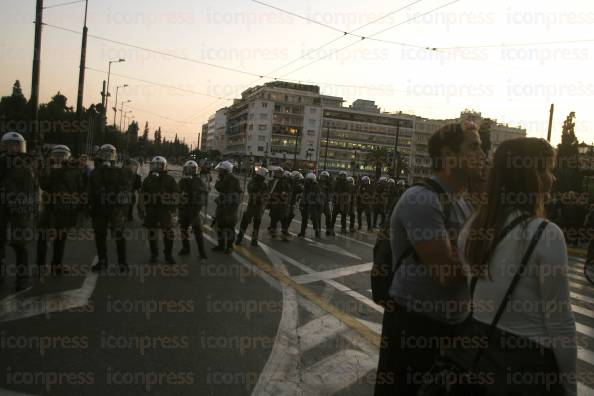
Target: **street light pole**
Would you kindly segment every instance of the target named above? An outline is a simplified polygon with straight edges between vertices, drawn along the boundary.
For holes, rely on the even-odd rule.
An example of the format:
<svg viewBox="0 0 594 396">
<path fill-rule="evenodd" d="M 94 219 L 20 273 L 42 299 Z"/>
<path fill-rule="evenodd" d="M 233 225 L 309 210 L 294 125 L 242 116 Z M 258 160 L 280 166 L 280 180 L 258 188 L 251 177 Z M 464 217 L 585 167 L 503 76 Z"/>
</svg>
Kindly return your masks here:
<svg viewBox="0 0 594 396">
<path fill-rule="evenodd" d="M 34 122 L 38 121 L 39 94 L 40 76 L 41 50 L 42 31 L 43 19 L 43 0 L 37 0 L 36 7 L 35 33 L 34 38 L 34 49 L 32 71 L 32 83 L 30 103 Z M 34 146 L 36 146 L 41 141 L 39 123 L 35 122 L 34 141 Z"/>
<path fill-rule="evenodd" d="M 82 113 L 83 105 L 84 83 L 85 79 L 86 61 L 87 40 L 88 30 L 87 24 L 88 4 L 88 0 L 86 0 L 83 30 L 82 38 L 81 51 L 80 63 L 79 70 L 79 80 L 78 87 L 77 104 L 76 111 L 78 116 L 80 117 Z"/>
<path fill-rule="evenodd" d="M 328 125 L 327 129 L 326 142 L 325 153 L 324 166 L 324 170 L 327 170 L 327 160 L 328 154 L 329 138 L 330 128 Z"/>
<path fill-rule="evenodd" d="M 297 130 L 295 138 L 294 153 L 293 166 L 293 170 L 296 170 L 297 168 L 297 153 L 299 137 L 299 131 Z"/>
<path fill-rule="evenodd" d="M 120 124 L 119 128 L 121 132 L 122 129 L 122 122 L 124 105 L 126 103 L 130 103 L 131 101 L 132 100 L 128 100 L 126 101 L 122 101 L 120 112 Z"/>
<path fill-rule="evenodd" d="M 129 86 L 127 84 L 123 84 L 125 85 L 117 86 L 116 89 L 115 104 L 113 108 L 114 112 L 114 120 L 113 125 L 115 129 L 116 127 L 117 107 L 118 99 L 118 94 L 119 88 L 124 88 Z"/>
<path fill-rule="evenodd" d="M 397 121 L 396 130 L 394 152 L 394 157 L 393 170 L 394 174 L 393 176 L 395 180 L 397 180 L 399 176 L 399 159 L 398 146 L 400 127 L 400 122 L 399 120 Z"/>
<path fill-rule="evenodd" d="M 109 91 L 110 81 L 111 67 L 112 63 L 118 63 L 125 62 L 125 59 L 121 58 L 116 61 L 109 61 L 108 70 L 107 90 L 106 94 L 104 112 L 105 112 L 104 116 L 105 115 L 107 111 L 110 94 Z M 117 101 L 116 103 L 116 108 L 117 106 Z"/>
</svg>

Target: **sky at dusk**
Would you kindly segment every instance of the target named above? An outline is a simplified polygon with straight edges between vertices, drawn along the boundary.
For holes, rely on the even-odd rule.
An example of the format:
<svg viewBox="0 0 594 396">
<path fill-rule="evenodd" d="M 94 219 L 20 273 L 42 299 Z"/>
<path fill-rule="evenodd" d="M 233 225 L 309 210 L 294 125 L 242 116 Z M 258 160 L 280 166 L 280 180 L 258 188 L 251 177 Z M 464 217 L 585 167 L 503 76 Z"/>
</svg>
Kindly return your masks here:
<svg viewBox="0 0 594 396">
<path fill-rule="evenodd" d="M 215 110 L 232 102 L 200 94 L 229 98 L 239 97 L 245 88 L 277 78 L 319 84 L 324 94 L 344 97 L 348 104 L 358 98 L 374 100 L 384 111 L 401 111 L 431 118 L 455 118 L 463 109 L 473 109 L 500 122 L 527 128 L 529 136 L 546 137 L 549 105 L 556 103 L 552 143 L 559 143 L 562 122 L 570 111 L 576 111 L 576 133 L 580 141 L 594 142 L 594 4 L 589 0 L 547 1 L 424 0 L 390 1 L 319 0 L 313 1 L 262 0 L 269 4 L 335 27 L 336 30 L 299 19 L 250 0 L 89 0 L 89 34 L 188 59 L 183 60 L 89 37 L 86 76 L 84 106 L 101 102 L 100 92 L 110 59 L 126 58 L 126 63 L 112 65 L 111 107 L 117 85 L 129 84 L 128 88 L 121 90 L 119 99 L 131 100 L 127 107 L 142 127 L 147 120 L 153 132 L 159 125 L 168 138 L 177 133 L 195 146 L 200 127 Z M 8 95 L 14 80 L 20 80 L 26 97 L 30 94 L 31 69 L 35 10 L 35 0 L 0 0 L 0 95 Z M 41 102 L 47 102 L 58 90 L 68 97 L 70 106 L 75 106 L 81 35 L 44 26 L 41 80 Z M 84 3 L 45 9 L 44 23 L 82 32 Z M 367 24 L 357 35 L 375 37 L 377 41 L 342 35 Z M 217 69 L 191 60 L 223 66 L 230 70 Z M 69 0 L 45 0 L 46 7 Z M 307 53 L 333 40 L 332 44 L 316 52 Z M 281 68 L 306 53 L 305 58 Z M 452 3 L 434 12 L 423 14 L 448 3 Z M 391 13 L 388 17 L 374 23 L 368 23 Z M 414 3 L 400 12 L 392 12 Z M 156 82 L 159 86 L 137 80 Z M 107 118 L 113 122 L 113 111 Z"/>
</svg>

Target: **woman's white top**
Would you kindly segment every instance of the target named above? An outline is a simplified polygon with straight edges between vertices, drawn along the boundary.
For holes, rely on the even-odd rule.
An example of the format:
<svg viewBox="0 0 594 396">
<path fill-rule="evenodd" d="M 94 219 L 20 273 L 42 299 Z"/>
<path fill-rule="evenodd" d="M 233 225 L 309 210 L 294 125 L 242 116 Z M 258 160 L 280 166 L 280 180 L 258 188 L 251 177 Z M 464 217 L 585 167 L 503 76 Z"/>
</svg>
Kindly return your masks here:
<svg viewBox="0 0 594 396">
<path fill-rule="evenodd" d="M 575 317 L 572 312 L 568 278 L 568 264 L 567 249 L 563 233 L 559 227 L 553 223 L 549 222 L 536 246 L 532 255 L 498 324 L 498 328 L 513 334 L 526 337 L 553 350 L 560 373 L 569 375 L 569 384 L 567 379 L 563 381 L 567 395 L 575 395 L 577 391 L 575 379 L 577 354 Z M 534 218 L 515 227 L 498 245 L 489 262 L 489 277 L 480 279 L 477 283 L 473 297 L 473 317 L 484 324 L 490 324 L 516 272 L 536 230 L 544 219 Z M 458 239 L 458 250 L 463 266 L 468 269 L 464 254 L 466 242 L 469 237 L 470 225 L 474 217 L 466 223 Z M 506 226 L 521 213 L 517 211 L 506 218 Z"/>
</svg>

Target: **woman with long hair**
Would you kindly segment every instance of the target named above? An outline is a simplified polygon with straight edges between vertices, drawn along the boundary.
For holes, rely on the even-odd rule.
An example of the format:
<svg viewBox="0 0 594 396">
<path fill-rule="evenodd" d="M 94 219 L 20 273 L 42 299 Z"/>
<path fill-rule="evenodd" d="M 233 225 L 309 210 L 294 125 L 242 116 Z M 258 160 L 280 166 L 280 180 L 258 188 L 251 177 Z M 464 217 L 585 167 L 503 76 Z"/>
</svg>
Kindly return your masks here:
<svg viewBox="0 0 594 396">
<path fill-rule="evenodd" d="M 562 229 L 547 220 L 544 209 L 554 182 L 555 151 L 545 140 L 536 138 L 520 138 L 503 142 L 496 151 L 488 177 L 485 196 L 478 210 L 465 226 L 458 241 L 458 249 L 462 263 L 470 275 L 473 310 L 473 323 L 486 330 L 494 323 L 499 307 L 505 306 L 493 332 L 486 331 L 488 344 L 483 360 L 496 365 L 496 378 L 491 389 L 496 395 L 576 395 L 575 375 L 577 358 L 575 320 L 572 312 L 567 274 L 568 261 L 566 245 Z M 512 286 L 513 277 L 520 279 Z M 532 242 L 534 247 L 530 255 L 529 248 Z M 504 298 L 509 292 L 509 299 Z"/>
</svg>

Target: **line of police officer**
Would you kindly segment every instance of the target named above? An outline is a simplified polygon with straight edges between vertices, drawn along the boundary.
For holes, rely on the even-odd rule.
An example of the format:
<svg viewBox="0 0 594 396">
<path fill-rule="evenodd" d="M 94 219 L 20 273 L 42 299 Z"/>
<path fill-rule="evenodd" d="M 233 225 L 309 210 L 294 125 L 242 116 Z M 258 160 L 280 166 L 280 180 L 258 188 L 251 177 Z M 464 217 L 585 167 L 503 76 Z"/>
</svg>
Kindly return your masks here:
<svg viewBox="0 0 594 396">
<path fill-rule="evenodd" d="M 365 213 L 368 230 L 381 226 L 386 219 L 388 210 L 396 201 L 405 188 L 404 183 L 397 185 L 394 180 L 381 177 L 374 186 L 370 178 L 364 175 L 358 183 L 344 171 L 339 173 L 337 178 L 334 182 L 327 171 L 321 172 L 319 178 L 313 173 L 308 173 L 305 177 L 298 171 L 289 172 L 275 166 L 270 172 L 266 168 L 259 167 L 255 172 L 247 187 L 248 195 L 248 203 L 241 219 L 239 230 L 235 244 L 241 244 L 249 224 L 253 222 L 251 244 L 257 247 L 260 227 L 265 210 L 269 208 L 270 222 L 268 230 L 272 238 L 276 238 L 279 222 L 281 226 L 282 240 L 288 242 L 288 229 L 295 215 L 295 209 L 299 207 L 301 214 L 301 231 L 298 236 L 303 238 L 308 225 L 311 220 L 316 237 L 321 237 L 321 216 L 325 216 L 326 236 L 335 236 L 334 227 L 340 215 L 342 233 L 353 232 L 357 222 L 358 230 L 362 229 L 362 217 Z M 232 171 L 232 165 L 225 162 L 225 166 Z M 271 172 L 272 179 L 267 181 Z M 347 217 L 350 221 L 347 229 Z M 226 251 L 230 251 L 228 245 Z"/>
<path fill-rule="evenodd" d="M 125 230 L 138 194 L 138 213 L 148 231 L 151 264 L 158 261 L 158 235 L 163 234 L 165 263 L 175 264 L 172 254 L 174 235 L 174 214 L 179 210 L 179 222 L 182 239 L 182 248 L 179 255 L 190 254 L 189 229 L 193 230 L 201 261 L 207 258 L 204 247 L 200 212 L 207 199 L 207 187 L 198 174 L 198 163 L 189 160 L 183 168 L 181 181 L 177 182 L 167 171 L 167 161 L 162 157 L 155 157 L 151 162 L 149 175 L 142 183 L 138 171 L 138 162 L 129 159 L 124 167 L 116 167 L 117 152 L 114 146 L 106 144 L 99 149 L 94 159 L 95 166 L 89 175 L 72 157 L 69 148 L 63 145 L 54 146 L 49 155 L 49 166 L 44 166 L 34 156 L 27 154 L 26 141 L 20 133 L 10 132 L 2 136 L 0 148 L 0 280 L 6 276 L 5 246 L 9 245 L 14 249 L 16 258 L 16 290 L 20 291 L 28 287 L 31 273 L 42 274 L 46 265 L 48 243 L 53 240 L 53 253 L 51 263 L 52 273 L 58 275 L 67 270 L 62 265 L 64 253 L 69 232 L 79 224 L 79 219 L 86 214 L 91 218 L 97 255 L 97 260 L 92 267 L 93 272 L 108 268 L 107 239 L 109 230 L 115 240 L 118 263 L 121 271 L 128 271 Z M 37 239 L 36 259 L 37 267 L 30 272 L 27 245 Z"/>
</svg>

